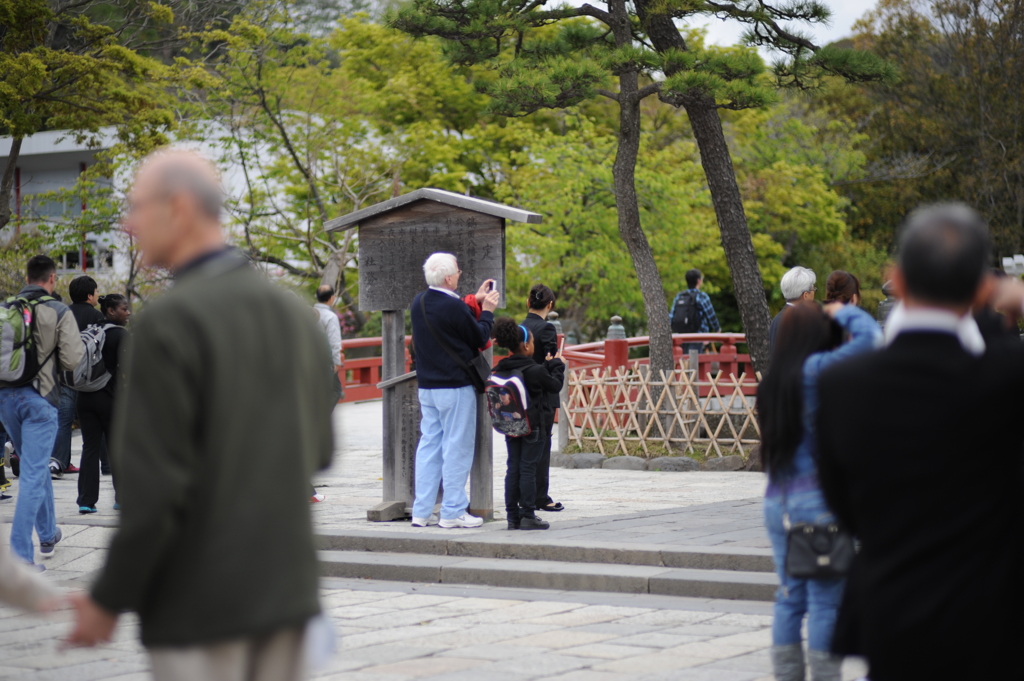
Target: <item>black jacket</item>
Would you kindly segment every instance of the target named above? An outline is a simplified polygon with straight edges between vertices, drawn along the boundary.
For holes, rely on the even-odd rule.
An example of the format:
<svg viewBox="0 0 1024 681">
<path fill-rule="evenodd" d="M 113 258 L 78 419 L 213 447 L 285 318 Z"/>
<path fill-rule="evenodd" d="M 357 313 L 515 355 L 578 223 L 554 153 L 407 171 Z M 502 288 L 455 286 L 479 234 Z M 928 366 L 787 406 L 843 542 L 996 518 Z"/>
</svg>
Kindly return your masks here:
<svg viewBox="0 0 1024 681">
<path fill-rule="evenodd" d="M 953 335 L 934 332 L 901 333 L 889 348 L 844 362 L 821 375 L 818 426 L 821 484 L 830 507 L 862 543 L 847 585 L 833 643 L 835 652 L 867 656 L 872 681 L 931 679 L 1024 679 L 1024 655 L 1021 651 L 1019 617 L 1024 601 L 1024 453 L 1024 348 L 1001 344 L 992 346 L 980 359 L 965 352 Z"/>
<path fill-rule="evenodd" d="M 539 364 L 544 363 L 548 354 L 554 356 L 558 351 L 558 342 L 557 333 L 554 326 L 536 314 L 528 313 L 522 324 L 534 335 L 534 345 L 535 349 L 533 359 Z M 562 387 L 560 383 L 558 389 L 547 393 L 542 400 L 553 410 L 559 407 L 559 393 Z"/>
<path fill-rule="evenodd" d="M 779 327 L 780 327 L 783 314 L 788 308 L 789 304 L 787 303 L 774 317 L 771 322 L 769 332 L 769 355 L 773 354 L 775 342 Z"/>
<path fill-rule="evenodd" d="M 472 385 L 470 376 L 462 366 L 445 351 L 428 328 L 421 309 L 420 300 L 425 297 L 425 308 L 434 332 L 439 336 L 468 364 L 490 338 L 494 315 L 488 311 L 483 311 L 478 322 L 467 304 L 460 299 L 429 288 L 415 297 L 411 307 L 411 317 L 418 386 L 423 389 L 458 388 Z"/>
<path fill-rule="evenodd" d="M 74 303 L 68 306 L 77 323 L 79 330 L 82 331 L 89 325 L 97 324 L 101 325 L 106 323 L 106 318 L 98 309 L 87 303 Z"/>
<path fill-rule="evenodd" d="M 532 358 L 522 355 L 512 355 L 501 360 L 495 367 L 495 372 L 519 370 L 523 375 L 525 384 L 529 394 L 528 411 L 530 422 L 534 427 L 541 422 L 541 417 L 546 413 L 550 413 L 553 409 L 544 398 L 546 394 L 559 390 L 562 384 L 565 367 L 564 363 L 558 359 L 549 360 L 539 364 Z"/>
</svg>

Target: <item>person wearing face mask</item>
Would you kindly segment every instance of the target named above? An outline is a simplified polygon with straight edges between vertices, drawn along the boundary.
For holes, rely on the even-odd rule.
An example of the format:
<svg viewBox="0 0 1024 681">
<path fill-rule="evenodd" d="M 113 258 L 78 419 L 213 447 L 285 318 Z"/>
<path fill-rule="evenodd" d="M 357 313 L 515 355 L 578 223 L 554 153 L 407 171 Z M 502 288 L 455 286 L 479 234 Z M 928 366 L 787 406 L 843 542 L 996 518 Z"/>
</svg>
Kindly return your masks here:
<svg viewBox="0 0 1024 681">
<path fill-rule="evenodd" d="M 105 442 L 109 437 L 115 399 L 120 379 L 119 362 L 128 334 L 125 328 L 132 314 L 125 296 L 118 294 L 109 294 L 99 298 L 100 310 L 105 320 L 102 355 L 103 361 L 110 378 L 104 387 L 94 392 L 79 392 L 77 410 L 83 438 L 83 446 L 78 483 L 78 505 L 80 514 L 96 513 L 99 494 L 100 468 L 100 454 Z M 116 497 L 117 482 L 116 474 L 112 478 Z M 115 501 L 114 510 L 119 509 Z"/>
</svg>

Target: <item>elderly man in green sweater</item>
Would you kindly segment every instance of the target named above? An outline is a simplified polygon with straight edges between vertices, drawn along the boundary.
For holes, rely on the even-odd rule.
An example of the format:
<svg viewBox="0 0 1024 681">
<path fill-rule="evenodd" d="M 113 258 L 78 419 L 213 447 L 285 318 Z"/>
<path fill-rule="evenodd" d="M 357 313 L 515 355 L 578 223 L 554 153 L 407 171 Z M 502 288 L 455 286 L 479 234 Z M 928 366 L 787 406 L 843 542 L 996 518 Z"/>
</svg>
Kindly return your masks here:
<svg viewBox="0 0 1024 681">
<path fill-rule="evenodd" d="M 238 252 L 226 247 L 220 225 L 222 191 L 215 169 L 201 157 L 185 151 L 161 151 L 142 163 L 129 197 L 125 228 L 134 236 L 147 264 L 174 272 L 175 286 L 138 315 L 127 360 L 126 385 L 115 408 L 111 454 L 120 479 L 121 525 L 111 545 L 107 562 L 90 595 L 76 598 L 77 622 L 68 643 L 91 646 L 110 639 L 119 613 L 131 610 L 140 614 L 142 642 L 150 652 L 154 676 L 159 680 L 292 680 L 303 676 L 302 644 L 307 623 L 319 613 L 318 570 L 307 495 L 312 473 L 328 465 L 332 454 L 331 417 L 333 398 L 326 340 L 307 308 L 259 275 Z"/>
</svg>

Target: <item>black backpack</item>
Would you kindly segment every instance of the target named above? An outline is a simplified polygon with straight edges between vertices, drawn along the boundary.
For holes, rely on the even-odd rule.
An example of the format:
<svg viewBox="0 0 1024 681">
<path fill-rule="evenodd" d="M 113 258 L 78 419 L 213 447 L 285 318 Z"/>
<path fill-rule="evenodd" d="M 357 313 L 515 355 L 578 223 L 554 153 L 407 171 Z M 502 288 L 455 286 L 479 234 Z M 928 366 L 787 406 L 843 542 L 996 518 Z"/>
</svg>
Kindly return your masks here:
<svg viewBox="0 0 1024 681">
<path fill-rule="evenodd" d="M 696 290 L 690 289 L 678 294 L 674 302 L 671 318 L 671 328 L 673 333 L 697 333 L 700 329 L 700 319 L 697 301 Z"/>
</svg>

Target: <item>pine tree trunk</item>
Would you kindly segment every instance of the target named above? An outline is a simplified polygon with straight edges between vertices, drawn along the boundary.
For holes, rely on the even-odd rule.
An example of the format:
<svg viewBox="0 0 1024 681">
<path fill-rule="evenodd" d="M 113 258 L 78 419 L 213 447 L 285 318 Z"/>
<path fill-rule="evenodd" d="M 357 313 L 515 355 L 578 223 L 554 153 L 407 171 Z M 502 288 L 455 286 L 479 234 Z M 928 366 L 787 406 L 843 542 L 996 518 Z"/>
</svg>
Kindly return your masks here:
<svg viewBox="0 0 1024 681">
<path fill-rule="evenodd" d="M 641 126 L 640 101 L 637 95 L 639 77 L 636 69 L 622 71 L 619 77 L 619 106 L 620 120 L 618 146 L 613 167 L 614 190 L 620 234 L 631 256 L 644 302 L 648 323 L 650 366 L 657 376 L 659 371 L 671 371 L 674 367 L 672 337 L 663 285 L 650 245 L 642 228 L 635 186 L 635 171 L 639 150 Z M 613 18 L 613 31 L 618 45 L 628 45 L 632 38 L 625 0 L 617 0 L 608 4 Z"/>
<path fill-rule="evenodd" d="M 718 111 L 713 100 L 706 96 L 685 98 L 684 103 L 699 150 L 719 226 L 722 241 L 730 271 L 750 354 L 756 371 L 764 373 L 769 366 L 768 339 L 770 316 L 762 280 L 730 154 Z"/>
<path fill-rule="evenodd" d="M 19 158 L 23 137 L 14 137 L 11 142 L 11 146 L 7 158 L 7 164 L 0 181 L 0 229 L 5 228 L 10 221 L 12 213 L 12 196 L 16 174 L 16 168 Z"/>
<path fill-rule="evenodd" d="M 705 94 L 662 99 L 686 110 L 700 151 L 702 164 L 714 205 L 727 261 L 731 274 L 749 350 L 756 371 L 766 372 L 769 364 L 768 339 L 770 317 L 760 272 L 747 223 L 731 157 L 714 100 Z M 687 50 L 686 42 L 669 14 L 652 10 L 652 0 L 634 0 L 638 15 L 655 49 L 660 53 Z"/>
</svg>

